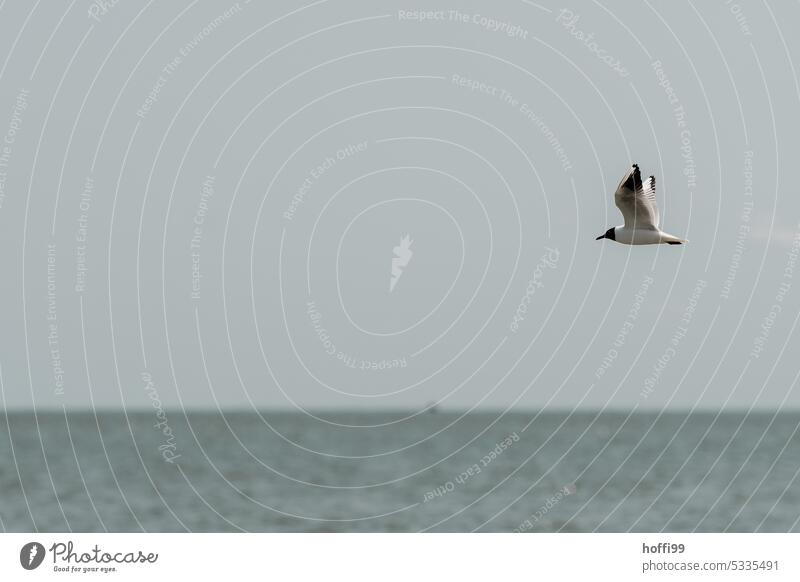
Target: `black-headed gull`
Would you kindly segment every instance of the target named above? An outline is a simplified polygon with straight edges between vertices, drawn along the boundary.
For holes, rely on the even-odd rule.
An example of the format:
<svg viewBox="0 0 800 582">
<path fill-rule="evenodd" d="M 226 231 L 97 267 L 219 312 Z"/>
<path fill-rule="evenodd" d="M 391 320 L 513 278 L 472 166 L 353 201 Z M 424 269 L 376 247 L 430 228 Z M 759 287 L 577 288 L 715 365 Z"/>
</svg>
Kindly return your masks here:
<svg viewBox="0 0 800 582">
<path fill-rule="evenodd" d="M 681 244 L 687 241 L 661 231 L 659 227 L 660 217 L 655 198 L 655 177 L 651 176 L 642 182 L 640 171 L 637 164 L 633 164 L 620 183 L 615 192 L 615 202 L 624 217 L 624 225 L 610 228 L 602 235 L 595 239 L 600 240 L 606 238 L 624 244 L 636 245 L 657 244 Z"/>
</svg>

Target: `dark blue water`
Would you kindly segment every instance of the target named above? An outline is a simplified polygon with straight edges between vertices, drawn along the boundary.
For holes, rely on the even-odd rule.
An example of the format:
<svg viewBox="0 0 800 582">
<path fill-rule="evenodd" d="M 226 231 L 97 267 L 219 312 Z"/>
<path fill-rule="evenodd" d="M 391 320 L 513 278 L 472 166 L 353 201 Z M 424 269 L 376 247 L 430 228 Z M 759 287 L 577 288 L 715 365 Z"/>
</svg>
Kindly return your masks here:
<svg viewBox="0 0 800 582">
<path fill-rule="evenodd" d="M 133 414 L 103 413 L 0 414 L 0 518 L 5 531 L 529 531 L 800 531 L 800 435 L 800 414 L 724 414 L 715 420 L 715 414 L 601 414 L 425 414 L 402 420 L 407 414 L 329 414 L 318 419 L 286 413 L 173 414 L 166 425 L 150 412 Z"/>
</svg>

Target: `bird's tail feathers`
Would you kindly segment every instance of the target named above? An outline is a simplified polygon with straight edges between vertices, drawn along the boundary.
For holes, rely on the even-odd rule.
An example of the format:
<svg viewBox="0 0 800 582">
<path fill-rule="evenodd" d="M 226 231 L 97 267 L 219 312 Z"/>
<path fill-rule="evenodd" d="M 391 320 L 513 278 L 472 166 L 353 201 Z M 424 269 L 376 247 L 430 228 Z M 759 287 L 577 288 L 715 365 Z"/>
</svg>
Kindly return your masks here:
<svg viewBox="0 0 800 582">
<path fill-rule="evenodd" d="M 678 237 L 664 233 L 663 233 L 661 238 L 662 242 L 669 244 L 684 244 L 689 242 L 688 239 L 682 239 Z"/>
</svg>

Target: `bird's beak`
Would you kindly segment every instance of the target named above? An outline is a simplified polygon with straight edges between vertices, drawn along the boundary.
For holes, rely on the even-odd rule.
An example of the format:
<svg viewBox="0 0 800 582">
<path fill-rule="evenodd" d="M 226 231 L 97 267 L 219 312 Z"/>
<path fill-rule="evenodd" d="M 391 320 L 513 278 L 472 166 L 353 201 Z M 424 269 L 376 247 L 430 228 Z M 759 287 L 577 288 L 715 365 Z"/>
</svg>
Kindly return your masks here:
<svg viewBox="0 0 800 582">
<path fill-rule="evenodd" d="M 605 238 L 605 234 L 602 235 L 597 237 L 595 240 L 600 240 Z"/>
</svg>

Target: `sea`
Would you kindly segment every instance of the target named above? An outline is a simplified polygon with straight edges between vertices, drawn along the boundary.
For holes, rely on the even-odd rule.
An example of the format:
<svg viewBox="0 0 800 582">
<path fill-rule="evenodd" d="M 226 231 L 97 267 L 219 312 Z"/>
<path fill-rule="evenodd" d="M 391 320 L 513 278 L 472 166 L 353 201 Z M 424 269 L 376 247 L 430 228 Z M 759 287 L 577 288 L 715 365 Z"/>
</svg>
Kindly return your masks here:
<svg viewBox="0 0 800 582">
<path fill-rule="evenodd" d="M 0 527 L 6 532 L 178 532 L 188 531 L 315 532 L 800 532 L 800 413 L 753 413 L 531 412 L 527 413 L 391 412 L 376 413 L 194 412 L 162 418 L 151 412 L 0 412 Z"/>
</svg>

